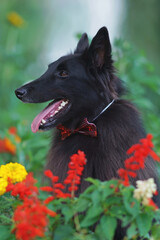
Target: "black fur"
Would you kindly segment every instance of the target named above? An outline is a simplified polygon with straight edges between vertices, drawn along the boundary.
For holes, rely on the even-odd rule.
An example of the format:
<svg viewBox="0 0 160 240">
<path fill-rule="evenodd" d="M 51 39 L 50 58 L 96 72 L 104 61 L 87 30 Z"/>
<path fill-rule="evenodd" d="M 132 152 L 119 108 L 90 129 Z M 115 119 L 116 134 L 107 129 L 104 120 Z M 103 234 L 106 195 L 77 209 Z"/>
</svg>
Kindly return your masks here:
<svg viewBox="0 0 160 240">
<path fill-rule="evenodd" d="M 56 130 L 49 155 L 49 160 L 46 168 L 51 169 L 54 173 L 60 177 L 60 181 L 63 181 L 66 176 L 67 168 L 69 157 L 79 149 L 85 152 L 87 159 L 87 164 L 85 168 L 80 187 L 77 194 L 85 190 L 89 184 L 83 180 L 88 177 L 97 178 L 101 180 L 108 180 L 117 176 L 117 170 L 124 167 L 124 161 L 127 157 L 126 152 L 133 144 L 138 143 L 140 139 L 146 136 L 145 132 L 143 128 L 139 114 L 133 104 L 126 100 L 120 98 L 124 90 L 121 81 L 115 75 L 111 53 L 111 47 L 107 29 L 103 27 L 98 32 L 89 46 L 87 34 L 83 34 L 74 53 L 70 55 L 65 56 L 50 64 L 48 70 L 38 79 L 16 90 L 16 94 L 22 101 L 31 103 L 48 101 L 54 99 L 65 98 L 69 99 L 72 104 L 71 108 L 64 116 L 59 118 L 53 125 L 52 128 L 61 123 L 65 126 L 71 129 L 77 128 L 85 116 L 91 122 L 94 117 L 100 113 L 105 106 L 111 102 L 113 98 L 116 99 L 112 106 L 103 113 L 95 122 L 98 132 L 97 138 L 83 135 L 78 133 L 71 136 L 62 141 L 59 130 Z M 152 177 L 156 179 L 155 167 L 151 158 L 148 158 L 145 170 L 138 172 L 138 179 L 146 179 Z M 60 74 L 62 70 L 67 74 L 65 77 Z M 121 239 L 119 234 L 115 239 Z M 133 184 L 136 183 L 134 178 Z"/>
</svg>

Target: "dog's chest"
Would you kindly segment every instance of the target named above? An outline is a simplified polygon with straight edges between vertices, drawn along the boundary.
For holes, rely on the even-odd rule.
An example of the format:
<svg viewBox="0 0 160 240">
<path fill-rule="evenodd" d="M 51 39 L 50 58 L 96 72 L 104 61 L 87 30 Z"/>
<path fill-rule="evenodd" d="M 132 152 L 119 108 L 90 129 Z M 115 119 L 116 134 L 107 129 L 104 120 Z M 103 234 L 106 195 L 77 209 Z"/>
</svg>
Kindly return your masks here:
<svg viewBox="0 0 160 240">
<path fill-rule="evenodd" d="M 107 180 L 117 176 L 117 169 L 122 167 L 122 159 L 126 159 L 123 153 L 119 154 L 117 150 L 112 146 L 111 142 L 106 139 L 106 140 L 100 136 L 95 137 L 85 136 L 81 134 L 76 134 L 69 137 L 62 141 L 58 139 L 54 143 L 50 151 L 49 158 L 49 164 L 48 168 L 52 170 L 54 174 L 59 176 L 61 181 L 65 179 L 67 172 L 68 168 L 68 164 L 71 155 L 75 154 L 79 150 L 84 151 L 87 159 L 87 163 L 84 170 L 82 179 L 89 177 L 97 178 L 101 180 Z M 83 188 L 86 188 L 86 183 L 82 180 L 83 184 Z"/>
</svg>

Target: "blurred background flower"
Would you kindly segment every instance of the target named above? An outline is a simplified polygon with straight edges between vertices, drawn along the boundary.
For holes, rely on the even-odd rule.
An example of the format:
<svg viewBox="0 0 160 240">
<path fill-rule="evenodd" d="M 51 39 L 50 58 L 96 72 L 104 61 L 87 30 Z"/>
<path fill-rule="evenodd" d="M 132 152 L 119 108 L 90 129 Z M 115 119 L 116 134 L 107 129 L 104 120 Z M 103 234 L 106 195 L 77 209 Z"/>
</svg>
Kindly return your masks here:
<svg viewBox="0 0 160 240">
<path fill-rule="evenodd" d="M 48 148 L 46 147 L 50 141 L 49 137 L 50 133 L 41 133 L 33 134 L 30 129 L 31 122 L 33 119 L 46 104 L 26 104 L 22 103 L 15 97 L 14 90 L 26 82 L 37 78 L 47 69 L 47 65 L 61 56 L 75 49 L 77 42 L 77 36 L 86 31 L 91 39 L 101 26 L 107 26 L 111 38 L 113 49 L 113 56 L 118 72 L 119 77 L 123 80 L 128 89 L 127 98 L 132 100 L 140 109 L 147 131 L 152 133 L 154 137 L 154 143 L 159 153 L 160 151 L 158 144 L 160 141 L 160 100 L 160 80 L 159 57 L 160 47 L 159 43 L 160 39 L 160 14 L 160 0 L 111 0 L 102 0 L 98 1 L 94 0 L 57 0 L 36 0 L 32 1 L 8 0 L 1 0 L 0 5 L 0 104 L 0 139 L 4 139 L 8 133 L 7 129 L 13 126 L 17 126 L 17 135 L 23 140 L 17 146 L 16 155 L 14 161 L 18 161 L 26 166 L 27 170 L 42 169 Z M 9 162 L 9 159 L 0 155 L 0 162 Z"/>
<path fill-rule="evenodd" d="M 23 26 L 24 22 L 24 19 L 19 15 L 15 12 L 11 12 L 7 15 L 7 19 L 9 23 L 16 27 L 20 27 Z"/>
</svg>

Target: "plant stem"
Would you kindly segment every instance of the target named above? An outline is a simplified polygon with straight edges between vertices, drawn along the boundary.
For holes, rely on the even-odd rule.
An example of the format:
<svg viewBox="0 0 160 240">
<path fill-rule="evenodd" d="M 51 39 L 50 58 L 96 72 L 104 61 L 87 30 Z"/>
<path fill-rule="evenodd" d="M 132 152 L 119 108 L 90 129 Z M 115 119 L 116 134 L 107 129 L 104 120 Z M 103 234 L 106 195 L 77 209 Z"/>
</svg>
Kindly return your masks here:
<svg viewBox="0 0 160 240">
<path fill-rule="evenodd" d="M 78 231 L 79 233 L 81 229 L 79 220 L 78 213 L 75 213 L 74 217 L 74 221 L 77 233 Z"/>
</svg>

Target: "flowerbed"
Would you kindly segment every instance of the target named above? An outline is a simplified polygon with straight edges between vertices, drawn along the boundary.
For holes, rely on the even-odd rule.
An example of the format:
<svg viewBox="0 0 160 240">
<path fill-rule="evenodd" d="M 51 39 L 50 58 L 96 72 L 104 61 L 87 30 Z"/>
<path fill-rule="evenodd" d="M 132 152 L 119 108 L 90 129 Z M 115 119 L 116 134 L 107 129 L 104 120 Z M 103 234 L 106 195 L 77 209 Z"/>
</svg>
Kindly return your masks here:
<svg viewBox="0 0 160 240">
<path fill-rule="evenodd" d="M 156 161 L 160 161 L 160 159 L 153 150 L 152 135 L 148 134 L 146 138 L 140 140 L 140 142 L 130 148 L 127 153 L 130 156 L 124 162 L 124 168 L 118 170 L 117 179 L 112 179 L 109 181 L 102 182 L 96 179 L 89 178 L 85 180 L 92 184 L 78 197 L 74 197 L 80 183 L 81 176 L 87 160 L 84 153 L 79 150 L 77 154 L 71 155 L 68 167 L 68 174 L 63 183 L 58 182 L 58 176 L 55 176 L 50 170 L 46 170 L 45 174 L 51 183 L 49 186 L 41 186 L 35 179 L 31 172 L 27 173 L 23 165 L 13 161 L 0 166 L 0 226 L 1 240 L 9 239 L 28 240 L 37 239 L 56 240 L 63 239 L 70 240 L 91 239 L 96 240 L 100 239 L 113 240 L 119 219 L 126 230 L 126 235 L 125 239 L 153 239 L 158 240 L 160 235 L 160 211 L 152 199 L 153 196 L 158 194 L 156 185 L 153 179 L 149 179 L 144 181 L 137 181 L 136 188 L 130 184 L 129 179 L 137 177 L 137 170 L 145 168 L 145 160 L 149 155 Z M 17 150 L 17 144 L 21 144 L 21 139 L 18 135 L 15 127 L 8 130 L 9 135 L 0 140 L 0 152 L 7 155 L 14 156 Z"/>
</svg>

